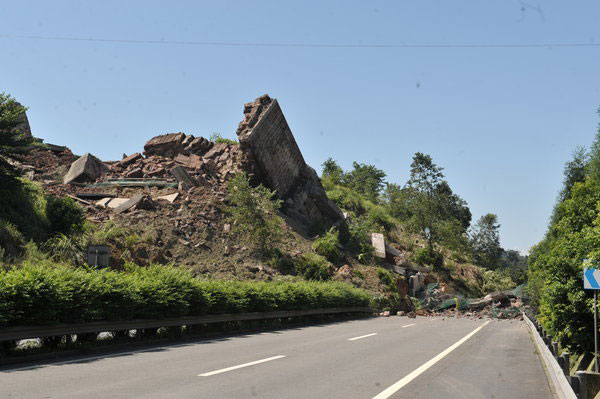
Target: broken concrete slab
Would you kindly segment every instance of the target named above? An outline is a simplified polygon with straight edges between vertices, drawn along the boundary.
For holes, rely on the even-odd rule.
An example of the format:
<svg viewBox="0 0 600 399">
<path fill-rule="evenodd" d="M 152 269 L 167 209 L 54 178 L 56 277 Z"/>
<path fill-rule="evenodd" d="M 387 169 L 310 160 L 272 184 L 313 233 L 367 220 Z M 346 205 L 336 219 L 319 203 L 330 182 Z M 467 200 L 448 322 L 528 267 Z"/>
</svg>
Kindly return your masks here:
<svg viewBox="0 0 600 399">
<path fill-rule="evenodd" d="M 224 150 L 228 147 L 226 143 L 217 143 L 202 157 L 206 159 L 211 159 L 216 158 L 223 154 Z"/>
<path fill-rule="evenodd" d="M 109 198 L 104 198 L 100 200 L 95 203 L 96 207 L 102 208 L 106 208 L 108 205 L 108 203 L 114 198 L 107 197 Z"/>
<path fill-rule="evenodd" d="M 142 178 L 144 174 L 141 168 L 135 168 L 125 173 L 125 177 L 128 178 Z"/>
<path fill-rule="evenodd" d="M 155 199 L 158 201 L 166 201 L 170 203 L 172 203 L 178 198 L 179 194 L 180 193 L 175 193 L 167 195 L 163 196 L 160 196 Z"/>
<path fill-rule="evenodd" d="M 89 153 L 87 153 L 71 164 L 72 165 L 63 179 L 63 184 L 68 184 L 72 182 L 77 182 L 79 183 L 89 181 L 94 181 L 108 171 L 108 167 L 97 158 Z"/>
<path fill-rule="evenodd" d="M 109 208 L 113 209 L 117 208 L 121 205 L 129 201 L 129 198 L 114 198 L 106 204 Z"/>
<path fill-rule="evenodd" d="M 176 166 L 169 171 L 177 180 L 182 186 L 183 190 L 188 190 L 193 187 L 197 187 L 198 185 L 197 181 L 189 175 L 185 169 L 181 166 Z"/>
<path fill-rule="evenodd" d="M 375 252 L 375 256 L 382 259 L 385 259 L 386 255 L 385 246 L 385 241 L 382 233 L 371 233 L 371 239 L 373 248 L 374 246 Z"/>
<path fill-rule="evenodd" d="M 402 255 L 402 252 L 391 246 L 387 244 L 385 244 L 385 251 L 388 256 L 395 257 Z"/>
<path fill-rule="evenodd" d="M 144 146 L 144 153 L 146 156 L 153 155 L 157 155 L 165 157 L 172 158 L 183 151 L 184 147 L 185 147 L 183 143 L 186 137 L 184 133 L 178 132 L 180 133 L 172 133 L 160 135 L 152 138 Z"/>
<path fill-rule="evenodd" d="M 186 167 L 196 169 L 200 169 L 204 163 L 201 157 L 195 154 L 190 154 L 192 155 L 188 156 L 182 154 L 178 154 L 175 158 L 174 160 L 179 163 Z"/>
<path fill-rule="evenodd" d="M 114 209 L 114 213 L 118 214 L 122 213 L 132 208 L 142 201 L 144 197 L 144 195 L 138 195 L 128 200 Z"/>
<path fill-rule="evenodd" d="M 127 166 L 143 158 L 143 156 L 139 153 L 134 153 L 122 159 L 121 161 L 117 162 L 118 165 L 123 166 Z"/>
<path fill-rule="evenodd" d="M 95 200 L 107 198 L 116 198 L 116 195 L 107 193 L 88 193 L 80 192 L 75 195 L 79 198 L 87 200 Z"/>
</svg>

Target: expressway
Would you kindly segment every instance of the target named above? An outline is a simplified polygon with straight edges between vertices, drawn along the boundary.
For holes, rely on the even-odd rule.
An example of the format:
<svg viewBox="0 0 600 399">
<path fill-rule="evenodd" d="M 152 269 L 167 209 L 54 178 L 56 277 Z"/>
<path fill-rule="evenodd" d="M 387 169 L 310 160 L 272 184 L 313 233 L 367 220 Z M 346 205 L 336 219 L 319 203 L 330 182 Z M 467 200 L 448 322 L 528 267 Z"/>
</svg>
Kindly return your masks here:
<svg viewBox="0 0 600 399">
<path fill-rule="evenodd" d="M 183 343 L 95 357 L 83 357 L 66 361 L 0 369 L 0 398 L 289 398 L 362 398 L 366 399 L 409 398 L 550 398 L 554 396 L 525 324 L 518 321 L 431 317 L 406 318 L 402 317 L 380 317 L 285 329 L 263 333 L 230 336 L 216 339 Z"/>
</svg>

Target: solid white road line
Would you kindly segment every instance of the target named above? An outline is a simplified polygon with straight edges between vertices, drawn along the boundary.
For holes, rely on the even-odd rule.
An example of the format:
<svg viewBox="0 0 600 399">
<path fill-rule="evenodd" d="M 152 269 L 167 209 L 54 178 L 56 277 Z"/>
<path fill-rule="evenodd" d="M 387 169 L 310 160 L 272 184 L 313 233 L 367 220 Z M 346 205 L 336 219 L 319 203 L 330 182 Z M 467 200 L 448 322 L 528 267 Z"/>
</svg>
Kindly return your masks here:
<svg viewBox="0 0 600 399">
<path fill-rule="evenodd" d="M 489 323 L 491 322 L 489 320 L 477 328 L 457 342 L 430 360 L 403 378 L 374 397 L 373 399 L 387 399 L 428 369 L 446 356 L 474 335 Z"/>
<path fill-rule="evenodd" d="M 402 328 L 410 327 L 416 325 L 416 323 L 412 323 L 414 324 L 410 324 L 402 326 Z"/>
<path fill-rule="evenodd" d="M 377 333 L 373 333 L 369 334 L 347 339 L 350 341 L 352 341 L 368 337 L 373 336 L 379 334 Z"/>
<path fill-rule="evenodd" d="M 270 361 L 286 357 L 287 356 L 281 355 L 277 355 L 279 356 L 274 356 L 272 357 L 259 360 L 243 364 L 226 368 L 213 371 L 201 374 L 197 376 L 205 377 L 230 371 L 250 366 Z"/>
</svg>

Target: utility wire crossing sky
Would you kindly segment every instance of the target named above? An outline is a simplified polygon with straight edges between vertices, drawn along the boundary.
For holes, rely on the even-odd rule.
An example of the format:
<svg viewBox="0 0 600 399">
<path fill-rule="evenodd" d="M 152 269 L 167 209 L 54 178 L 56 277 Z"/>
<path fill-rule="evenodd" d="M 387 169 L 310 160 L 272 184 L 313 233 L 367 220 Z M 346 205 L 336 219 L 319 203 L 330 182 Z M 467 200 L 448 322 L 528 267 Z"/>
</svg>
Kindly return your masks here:
<svg viewBox="0 0 600 399">
<path fill-rule="evenodd" d="M 494 44 L 386 44 L 326 43 L 259 43 L 237 42 L 223 42 L 189 41 L 153 40 L 141 40 L 106 38 L 76 37 L 38 36 L 32 36 L 0 34 L 0 38 L 13 39 L 47 40 L 68 41 L 101 42 L 116 43 L 139 44 L 185 45 L 216 46 L 266 47 L 317 47 L 340 48 L 509 48 L 532 47 L 600 47 L 600 43 L 516 43 Z"/>
<path fill-rule="evenodd" d="M 569 2 L 550 0 L 533 4 L 523 1 L 484 2 L 471 0 L 435 1 L 384 1 L 332 0 L 293 2 L 262 0 L 257 2 L 180 0 L 173 2 L 146 0 L 83 2 L 73 0 L 0 2 L 0 88 L 27 106 L 33 133 L 51 143 L 66 145 L 77 154 L 90 152 L 104 160 L 120 159 L 123 153 L 141 152 L 146 141 L 155 135 L 179 131 L 208 138 L 214 131 L 233 139 L 245 103 L 267 93 L 279 102 L 307 163 L 320 172 L 323 161 L 332 156 L 347 171 L 354 161 L 374 165 L 387 173 L 386 181 L 403 185 L 408 180 L 412 156 L 417 152 L 428 153 L 443 170 L 452 190 L 466 200 L 475 220 L 487 213 L 498 214 L 502 247 L 525 252 L 542 239 L 561 184 L 563 166 L 578 145 L 590 146 L 597 128 L 600 102 L 600 1 Z"/>
</svg>

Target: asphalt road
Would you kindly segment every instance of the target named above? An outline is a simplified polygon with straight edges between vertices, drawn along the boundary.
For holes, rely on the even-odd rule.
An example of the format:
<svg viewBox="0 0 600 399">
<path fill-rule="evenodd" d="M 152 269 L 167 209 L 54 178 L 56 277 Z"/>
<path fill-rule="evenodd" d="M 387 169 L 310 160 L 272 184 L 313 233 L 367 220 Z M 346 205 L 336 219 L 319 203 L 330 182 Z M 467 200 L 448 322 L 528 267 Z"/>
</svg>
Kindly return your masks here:
<svg viewBox="0 0 600 399">
<path fill-rule="evenodd" d="M 554 397 L 524 322 L 419 317 L 415 319 L 391 317 L 366 319 L 247 335 L 147 349 L 140 351 L 18 368 L 0 370 L 0 398 L 197 398 L 378 398 L 511 398 L 546 399 Z"/>
</svg>

